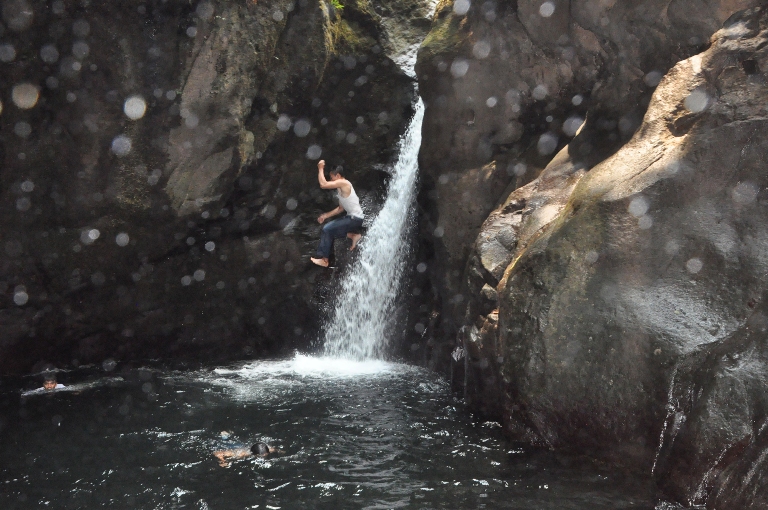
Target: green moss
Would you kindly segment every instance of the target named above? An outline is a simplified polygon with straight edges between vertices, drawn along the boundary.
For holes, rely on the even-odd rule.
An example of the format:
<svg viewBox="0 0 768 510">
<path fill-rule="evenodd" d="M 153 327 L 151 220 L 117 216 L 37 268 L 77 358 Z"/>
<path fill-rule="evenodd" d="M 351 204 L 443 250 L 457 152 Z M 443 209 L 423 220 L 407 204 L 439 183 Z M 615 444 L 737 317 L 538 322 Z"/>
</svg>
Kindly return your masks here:
<svg viewBox="0 0 768 510">
<path fill-rule="evenodd" d="M 462 30 L 465 19 L 454 15 L 451 12 L 437 16 L 434 21 L 432 28 L 423 42 L 420 50 L 424 57 L 429 59 L 441 54 L 455 51 L 466 39 L 468 35 Z"/>
<path fill-rule="evenodd" d="M 332 29 L 334 54 L 355 54 L 366 53 L 376 44 L 376 40 L 368 35 L 354 22 L 341 19 L 339 22 L 335 23 Z"/>
</svg>

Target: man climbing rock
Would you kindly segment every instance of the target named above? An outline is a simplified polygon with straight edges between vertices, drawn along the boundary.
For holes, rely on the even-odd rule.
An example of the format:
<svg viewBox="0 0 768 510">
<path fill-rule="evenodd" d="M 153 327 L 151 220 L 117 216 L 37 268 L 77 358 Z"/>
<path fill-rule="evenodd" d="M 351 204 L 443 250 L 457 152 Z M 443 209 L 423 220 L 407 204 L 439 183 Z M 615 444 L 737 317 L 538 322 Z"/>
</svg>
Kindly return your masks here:
<svg viewBox="0 0 768 510">
<path fill-rule="evenodd" d="M 317 250 L 316 256 L 309 259 L 314 263 L 323 267 L 328 267 L 330 254 L 333 246 L 333 241 L 338 238 L 347 237 L 353 241 L 350 250 L 354 250 L 361 237 L 359 231 L 363 223 L 364 215 L 357 195 L 351 183 L 342 176 L 340 167 L 330 171 L 330 180 L 326 180 L 324 172 L 325 161 L 318 161 L 318 179 L 321 189 L 337 189 L 339 206 L 334 209 L 319 216 L 317 221 L 322 224 L 327 219 L 346 211 L 346 215 L 340 218 L 335 219 L 325 224 L 322 230 L 320 243 Z"/>
</svg>

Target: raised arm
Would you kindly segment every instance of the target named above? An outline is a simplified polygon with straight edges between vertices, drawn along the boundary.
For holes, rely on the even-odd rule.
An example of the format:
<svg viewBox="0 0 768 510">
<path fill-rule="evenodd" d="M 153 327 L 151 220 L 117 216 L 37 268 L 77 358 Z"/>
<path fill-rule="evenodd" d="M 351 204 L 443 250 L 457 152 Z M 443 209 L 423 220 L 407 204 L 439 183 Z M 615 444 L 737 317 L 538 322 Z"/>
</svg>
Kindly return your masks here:
<svg viewBox="0 0 768 510">
<path fill-rule="evenodd" d="M 340 181 L 327 181 L 324 174 L 325 161 L 321 159 L 318 163 L 318 180 L 319 184 L 322 189 L 334 189 L 342 187 L 343 183 Z"/>
</svg>

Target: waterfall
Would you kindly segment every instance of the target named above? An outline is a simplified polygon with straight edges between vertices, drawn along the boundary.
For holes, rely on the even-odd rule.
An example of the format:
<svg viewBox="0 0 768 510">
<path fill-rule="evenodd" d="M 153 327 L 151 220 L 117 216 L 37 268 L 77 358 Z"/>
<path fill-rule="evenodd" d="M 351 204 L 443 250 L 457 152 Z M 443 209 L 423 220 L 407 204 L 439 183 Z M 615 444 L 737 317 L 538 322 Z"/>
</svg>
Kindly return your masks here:
<svg viewBox="0 0 768 510">
<path fill-rule="evenodd" d="M 372 223 L 359 247 L 360 253 L 340 284 L 340 292 L 336 301 L 333 314 L 324 331 L 324 349 L 327 356 L 338 358 L 350 358 L 360 360 L 381 358 L 386 352 L 388 334 L 393 328 L 394 309 L 403 278 L 406 255 L 409 247 L 409 236 L 418 170 L 418 155 L 421 142 L 421 129 L 424 112 L 423 102 L 419 98 L 412 121 L 400 142 L 398 159 L 393 170 L 384 205 Z"/>
</svg>

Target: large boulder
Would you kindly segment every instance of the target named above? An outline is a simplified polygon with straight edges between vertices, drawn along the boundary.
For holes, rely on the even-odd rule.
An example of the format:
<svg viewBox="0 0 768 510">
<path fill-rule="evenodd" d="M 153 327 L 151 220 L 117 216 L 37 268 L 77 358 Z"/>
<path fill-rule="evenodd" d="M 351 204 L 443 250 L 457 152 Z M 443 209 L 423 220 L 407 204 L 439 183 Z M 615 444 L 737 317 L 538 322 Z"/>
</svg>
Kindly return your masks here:
<svg viewBox="0 0 768 510">
<path fill-rule="evenodd" d="M 675 65 L 660 82 L 637 134 L 619 151 L 594 167 L 584 165 L 579 143 L 593 136 L 585 127 L 534 182 L 513 192 L 481 227 L 465 276 L 465 290 L 471 297 L 460 337 L 466 350 L 469 393 L 479 404 L 503 416 L 507 430 L 514 436 L 535 443 L 598 455 L 655 474 L 661 496 L 687 504 L 706 504 L 712 508 L 761 508 L 767 499 L 764 479 L 766 386 L 768 380 L 766 283 L 760 276 L 768 272 L 768 203 L 762 195 L 768 184 L 765 168 L 768 91 L 765 72 L 768 66 L 768 10 L 755 8 L 733 15 L 713 37 L 709 49 Z"/>
<path fill-rule="evenodd" d="M 232 1 L 129 1 L 117 3 L 67 0 L 46 3 L 12 0 L 3 3 L 0 30 L 0 173 L 3 213 L 0 219 L 0 291 L 0 372 L 22 372 L 39 363 L 76 364 L 103 360 L 169 356 L 212 360 L 294 348 L 314 339 L 325 276 L 307 262 L 319 236 L 318 213 L 335 207 L 330 195 L 318 189 L 315 166 L 319 157 L 345 167 L 370 211 L 376 208 L 397 143 L 413 111 L 414 82 L 395 62 L 406 43 L 386 29 L 380 4 L 363 0 L 346 2 L 342 10 L 323 0 Z M 413 1 L 410 15 L 402 20 L 415 34 L 427 19 L 426 3 Z"/>
<path fill-rule="evenodd" d="M 593 133 L 580 148 L 575 160 L 589 168 L 615 151 L 633 136 L 646 110 L 651 95 L 660 78 L 678 62 L 702 51 L 715 31 L 733 13 L 760 3 L 756 0 L 649 0 L 627 1 L 608 0 L 472 2 L 462 0 L 439 2 L 431 31 L 419 51 L 417 66 L 420 91 L 425 101 L 424 140 L 420 157 L 422 174 L 420 201 L 422 257 L 431 257 L 429 276 L 437 297 L 424 301 L 441 315 L 438 335 L 452 340 L 458 327 L 453 317 L 461 314 L 461 277 L 467 261 L 467 251 L 454 248 L 471 246 L 481 225 L 474 217 L 489 215 L 512 190 L 533 180 L 560 149 L 571 141 L 580 123 L 588 117 L 586 130 Z M 461 196 L 471 196 L 472 208 L 462 207 Z M 487 169 L 494 168 L 489 179 Z"/>
</svg>

